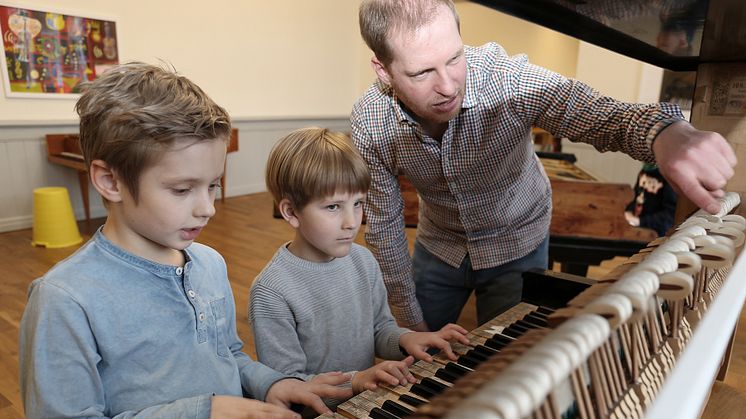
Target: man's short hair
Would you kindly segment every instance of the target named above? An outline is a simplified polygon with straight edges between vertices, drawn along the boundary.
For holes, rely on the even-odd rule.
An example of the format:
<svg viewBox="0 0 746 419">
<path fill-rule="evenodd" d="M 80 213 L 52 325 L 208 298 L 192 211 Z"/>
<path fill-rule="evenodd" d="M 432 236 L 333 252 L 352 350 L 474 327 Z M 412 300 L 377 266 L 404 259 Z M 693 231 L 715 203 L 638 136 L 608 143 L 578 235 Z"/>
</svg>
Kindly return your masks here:
<svg viewBox="0 0 746 419">
<path fill-rule="evenodd" d="M 76 104 L 75 108 L 80 117 L 79 135 L 81 148 L 87 167 L 95 160 L 102 160 L 116 173 L 137 202 L 139 178 L 143 170 L 158 160 L 162 154 L 177 141 L 195 141 L 218 139 L 228 140 L 231 129 L 230 117 L 226 111 L 215 103 L 194 83 L 174 70 L 139 62 L 133 62 L 113 67 L 92 82 L 85 82 L 82 87 L 82 95 Z"/>
<path fill-rule="evenodd" d="M 337 192 L 367 192 L 370 185 L 370 176 L 367 165 L 346 134 L 316 127 L 310 127 L 297 130 L 280 139 L 270 152 L 266 168 L 266 185 L 277 203 L 284 199 L 288 199 L 296 209 L 301 209 L 314 199 L 323 199 L 333 195 Z"/>
<path fill-rule="evenodd" d="M 460 20 L 452 0 L 364 0 L 361 4 L 359 11 L 359 25 L 362 38 L 382 64 L 389 65 L 393 60 L 393 53 L 387 40 L 397 31 L 411 32 L 427 24 L 433 20 L 439 7 L 444 6 L 448 7 L 452 12 L 457 25 L 460 29 Z"/>
</svg>

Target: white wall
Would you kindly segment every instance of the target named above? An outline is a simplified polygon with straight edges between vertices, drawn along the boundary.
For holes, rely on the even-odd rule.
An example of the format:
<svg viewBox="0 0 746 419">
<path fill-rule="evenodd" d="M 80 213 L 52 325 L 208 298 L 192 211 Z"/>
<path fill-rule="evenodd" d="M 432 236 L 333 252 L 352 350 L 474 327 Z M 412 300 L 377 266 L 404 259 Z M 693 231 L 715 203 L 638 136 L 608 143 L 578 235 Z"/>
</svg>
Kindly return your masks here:
<svg viewBox="0 0 746 419">
<path fill-rule="evenodd" d="M 348 115 L 351 104 L 357 97 L 358 71 L 357 1 L 344 0 L 319 0 L 307 1 L 285 0 L 212 0 L 208 1 L 182 0 L 97 0 L 67 0 L 63 2 L 50 0 L 10 0 L 30 8 L 58 10 L 107 17 L 116 20 L 120 62 L 139 60 L 154 63 L 160 59 L 171 63 L 182 73 L 197 83 L 235 117 L 307 117 Z M 74 120 L 73 100 L 6 99 L 3 94 L 0 98 L 0 121 Z"/>
</svg>

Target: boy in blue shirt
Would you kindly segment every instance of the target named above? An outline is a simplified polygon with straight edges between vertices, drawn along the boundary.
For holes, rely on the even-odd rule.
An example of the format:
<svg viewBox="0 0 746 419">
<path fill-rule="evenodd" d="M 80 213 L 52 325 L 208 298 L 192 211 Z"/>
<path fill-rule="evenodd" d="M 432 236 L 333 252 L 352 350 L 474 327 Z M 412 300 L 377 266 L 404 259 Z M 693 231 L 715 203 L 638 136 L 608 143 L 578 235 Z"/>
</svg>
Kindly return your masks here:
<svg viewBox="0 0 746 419">
<path fill-rule="evenodd" d="M 345 396 L 336 385 L 350 378 L 340 374 L 327 375 L 312 384 L 291 378 L 255 361 L 241 351 L 243 345 L 235 329 L 235 305 L 223 259 L 214 249 L 193 242 L 215 212 L 213 203 L 224 166 L 227 140 L 231 129 L 229 115 L 191 81 L 171 71 L 139 62 L 115 67 L 87 86 L 75 107 L 80 117 L 80 143 L 92 184 L 103 197 L 108 214 L 106 222 L 88 243 L 31 284 L 20 332 L 21 391 L 27 417 L 221 417 L 298 417 L 286 407 L 293 403 L 308 404 L 321 413 L 328 411 L 319 396 Z"/>
<path fill-rule="evenodd" d="M 311 381 L 326 371 L 344 371 L 352 374 L 350 385 L 354 393 L 376 388 L 381 382 L 392 386 L 415 381 L 408 369 L 415 359 L 433 360 L 426 350 L 436 347 L 455 360 L 449 339 L 468 344 L 467 331 L 453 323 L 436 332 L 413 332 L 397 325 L 390 311 L 380 269 L 370 251 L 354 242 L 362 221 L 362 205 L 370 183 L 369 169 L 346 135 L 319 128 L 308 128 L 295 131 L 279 141 L 270 153 L 266 171 L 266 181 L 284 218 L 295 230 L 294 240 L 282 246 L 253 283 L 250 298 L 250 320 L 253 326 L 258 359 L 272 368 Z M 341 399 L 327 400 L 329 406 L 337 405 Z M 390 361 L 376 363 L 376 357 Z"/>
</svg>

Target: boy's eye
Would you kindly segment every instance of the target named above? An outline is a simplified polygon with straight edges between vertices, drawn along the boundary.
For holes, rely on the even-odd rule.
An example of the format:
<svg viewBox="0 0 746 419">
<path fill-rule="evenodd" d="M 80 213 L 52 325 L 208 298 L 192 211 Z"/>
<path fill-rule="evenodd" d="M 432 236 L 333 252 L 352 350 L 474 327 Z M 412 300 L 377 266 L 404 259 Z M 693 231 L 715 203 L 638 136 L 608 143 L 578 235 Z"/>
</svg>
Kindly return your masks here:
<svg viewBox="0 0 746 419">
<path fill-rule="evenodd" d="M 218 182 L 217 182 L 210 184 L 209 187 L 210 190 L 215 190 L 221 188 L 221 184 Z"/>
<path fill-rule="evenodd" d="M 172 192 L 177 195 L 183 195 L 191 191 L 191 189 L 189 188 L 172 188 Z"/>
<path fill-rule="evenodd" d="M 328 205 L 326 208 L 331 211 L 335 211 L 340 208 L 338 204 L 330 204 L 332 205 Z"/>
</svg>

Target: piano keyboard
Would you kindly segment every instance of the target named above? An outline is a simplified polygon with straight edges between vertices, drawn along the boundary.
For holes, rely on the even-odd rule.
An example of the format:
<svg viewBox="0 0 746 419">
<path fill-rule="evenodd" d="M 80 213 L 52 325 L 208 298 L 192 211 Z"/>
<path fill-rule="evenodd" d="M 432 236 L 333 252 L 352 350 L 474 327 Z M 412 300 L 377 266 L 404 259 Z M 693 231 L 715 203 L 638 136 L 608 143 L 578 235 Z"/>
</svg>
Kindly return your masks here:
<svg viewBox="0 0 746 419">
<path fill-rule="evenodd" d="M 743 248 L 746 218 L 728 213 L 740 204 L 740 196 L 730 193 L 721 201 L 725 210 L 716 217 L 699 211 L 681 224 L 668 236 L 656 240 L 598 282 L 581 292 L 564 307 L 555 311 L 523 302 L 469 333 L 470 345 L 453 345 L 459 357 L 457 363 L 436 355 L 434 364 L 419 361 L 411 367 L 418 383 L 363 392 L 339 406 L 336 413 L 324 417 L 371 418 L 538 418 L 644 418 L 664 386 L 668 377 L 674 375 L 677 364 L 709 308 L 717 303 L 719 289 L 724 286 L 733 262 L 738 259 L 737 272 L 745 271 L 743 258 L 738 258 Z M 695 418 L 698 411 L 688 413 Z"/>
<path fill-rule="evenodd" d="M 515 341 L 529 330 L 536 329 L 544 329 L 548 327 L 548 316 L 555 310 L 526 303 L 520 303 L 467 334 L 469 345 L 453 343 L 452 347 L 458 357 L 457 362 L 439 354 L 433 356 L 434 362 L 417 361 L 410 369 L 418 382 L 404 386 L 382 386 L 375 390 L 366 391 L 339 405 L 335 414 L 318 416 L 324 418 L 332 417 L 359 418 L 378 418 L 385 419 L 411 416 L 420 407 L 426 405 L 436 396 L 453 387 L 454 382 L 478 369 L 480 365 Z"/>
</svg>

